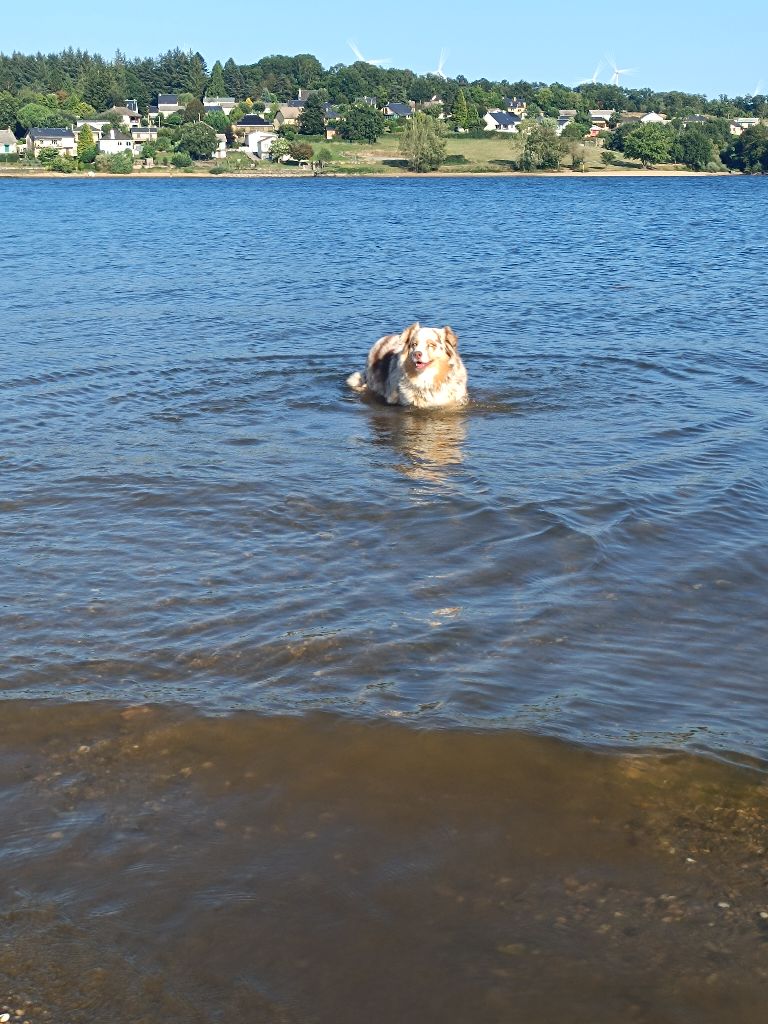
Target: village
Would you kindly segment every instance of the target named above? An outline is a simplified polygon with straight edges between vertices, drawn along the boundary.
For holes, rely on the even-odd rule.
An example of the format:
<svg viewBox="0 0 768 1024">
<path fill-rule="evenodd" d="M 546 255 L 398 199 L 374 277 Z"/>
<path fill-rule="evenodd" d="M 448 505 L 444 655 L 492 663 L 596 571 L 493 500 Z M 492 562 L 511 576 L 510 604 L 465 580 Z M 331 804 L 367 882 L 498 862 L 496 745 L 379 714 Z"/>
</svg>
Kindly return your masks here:
<svg viewBox="0 0 768 1024">
<path fill-rule="evenodd" d="M 0 129 L 0 155 L 47 161 L 54 155 L 76 160 L 84 128 L 91 133 L 94 150 L 101 157 L 129 156 L 135 168 L 153 168 L 159 130 L 166 124 L 176 124 L 188 113 L 189 103 L 182 94 L 160 93 L 142 116 L 136 99 L 127 99 L 94 116 L 79 117 L 69 129 L 42 124 L 30 128 L 25 138 L 18 138 L 10 127 Z M 269 109 L 245 111 L 255 106 L 247 100 L 245 105 L 230 96 L 203 96 L 197 120 L 203 121 L 210 115 L 219 115 L 231 125 L 227 132 L 215 131 L 215 148 L 199 157 L 217 162 L 239 153 L 255 164 L 262 161 L 308 164 L 310 159 L 297 160 L 274 143 L 281 137 L 295 137 L 312 90 L 299 89 L 296 96 L 286 103 L 274 103 Z M 601 146 L 610 131 L 622 126 L 671 123 L 667 115 L 653 111 L 618 111 L 611 109 L 589 109 L 588 124 L 576 109 L 560 109 L 555 124 L 555 133 Z M 425 101 L 390 102 L 382 104 L 373 96 L 358 96 L 351 108 L 377 110 L 387 132 L 400 129 L 418 113 L 429 113 L 437 122 L 449 121 L 456 136 L 465 131 L 445 110 L 437 95 Z M 541 112 L 530 114 L 526 100 L 516 96 L 504 97 L 501 105 L 483 112 L 479 127 L 488 135 L 518 135 L 533 122 L 544 122 Z M 328 143 L 343 135 L 347 115 L 328 102 L 322 102 L 323 134 Z M 759 117 L 731 117 L 727 128 L 733 138 L 762 123 Z M 678 120 L 678 127 L 702 126 L 713 119 L 704 114 L 693 114 Z"/>
</svg>

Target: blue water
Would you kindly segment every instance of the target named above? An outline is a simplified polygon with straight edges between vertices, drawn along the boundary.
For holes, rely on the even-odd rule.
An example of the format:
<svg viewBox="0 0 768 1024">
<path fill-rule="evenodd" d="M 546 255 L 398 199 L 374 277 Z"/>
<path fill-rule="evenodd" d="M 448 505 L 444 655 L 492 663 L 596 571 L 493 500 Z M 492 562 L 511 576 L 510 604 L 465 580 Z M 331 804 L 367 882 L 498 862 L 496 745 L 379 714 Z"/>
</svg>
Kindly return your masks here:
<svg viewBox="0 0 768 1024">
<path fill-rule="evenodd" d="M 768 252 L 764 178 L 237 180 L 0 180 L 3 334 L 0 343 L 0 528 L 6 568 L 0 580 L 1 692 L 7 698 L 169 703 L 212 714 L 239 709 L 300 714 L 320 708 L 367 720 L 393 717 L 435 728 L 451 725 L 526 730 L 599 746 L 660 746 L 766 755 L 765 655 L 768 612 L 765 269 Z M 367 404 L 343 387 L 375 338 L 415 321 L 455 328 L 470 377 L 471 404 L 463 413 L 425 415 Z"/>
</svg>

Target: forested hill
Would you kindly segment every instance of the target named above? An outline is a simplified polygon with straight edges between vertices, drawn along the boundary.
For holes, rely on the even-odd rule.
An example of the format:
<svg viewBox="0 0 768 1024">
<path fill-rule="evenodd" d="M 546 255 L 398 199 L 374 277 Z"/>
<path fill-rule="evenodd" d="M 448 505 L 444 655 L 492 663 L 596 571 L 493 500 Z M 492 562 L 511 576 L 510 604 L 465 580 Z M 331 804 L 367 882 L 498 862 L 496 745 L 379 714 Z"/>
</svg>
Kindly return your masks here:
<svg viewBox="0 0 768 1024">
<path fill-rule="evenodd" d="M 175 49 L 155 57 L 129 59 L 118 51 L 111 60 L 72 48 L 53 54 L 0 54 L 0 127 L 12 122 L 19 99 L 26 103 L 42 95 L 57 94 L 61 105 L 86 104 L 97 112 L 134 97 L 143 113 L 158 93 L 187 93 L 199 98 L 206 93 L 265 102 L 286 101 L 297 95 L 299 88 L 321 90 L 332 104 L 351 103 L 360 96 L 373 96 L 383 103 L 408 100 L 425 101 L 437 94 L 447 109 L 452 110 L 459 88 L 480 113 L 500 105 L 504 96 L 519 96 L 532 108 L 554 117 L 561 108 L 591 109 L 655 110 L 671 117 L 699 113 L 728 117 L 743 114 L 768 118 L 768 100 L 765 95 L 712 98 L 678 91 L 664 92 L 589 82 L 574 88 L 556 83 L 480 79 L 470 82 L 462 76 L 445 80 L 434 75 L 419 75 L 407 69 L 381 68 L 365 63 L 338 64 L 326 69 L 310 54 L 266 56 L 252 64 L 237 64 L 232 58 L 209 69 L 200 53 Z"/>
</svg>

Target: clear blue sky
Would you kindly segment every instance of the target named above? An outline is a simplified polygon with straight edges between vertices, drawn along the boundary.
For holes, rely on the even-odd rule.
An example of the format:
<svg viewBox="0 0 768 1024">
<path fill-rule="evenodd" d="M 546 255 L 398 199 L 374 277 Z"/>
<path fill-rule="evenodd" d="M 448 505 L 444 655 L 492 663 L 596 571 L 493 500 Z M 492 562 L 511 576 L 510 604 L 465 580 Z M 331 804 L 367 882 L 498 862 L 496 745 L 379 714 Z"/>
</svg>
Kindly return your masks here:
<svg viewBox="0 0 768 1024">
<path fill-rule="evenodd" d="M 704 93 L 709 96 L 751 94 L 762 81 L 760 92 L 768 92 L 768 2 L 749 0 L 725 8 L 682 0 L 628 5 L 595 1 L 518 4 L 493 0 L 462 8 L 454 15 L 445 0 L 391 0 L 382 6 L 347 0 L 325 3 L 296 0 L 282 8 L 230 0 L 213 3 L 191 0 L 180 3 L 139 0 L 118 7 L 93 0 L 78 0 L 71 6 L 56 0 L 37 0 L 33 14 L 11 3 L 2 18 L 0 52 L 56 52 L 70 45 L 111 57 L 117 48 L 131 56 L 152 56 L 176 46 L 200 51 L 209 63 L 232 56 L 238 63 L 251 63 L 268 54 L 314 53 L 325 67 L 355 60 L 346 40 L 353 39 L 367 58 L 388 58 L 389 65 L 425 72 L 436 68 L 441 49 L 447 50 L 446 73 L 493 79 L 559 81 L 569 85 L 590 76 L 605 54 L 614 57 L 619 67 L 638 69 L 621 84 Z M 600 80 L 608 80 L 611 74 L 604 62 Z"/>
</svg>

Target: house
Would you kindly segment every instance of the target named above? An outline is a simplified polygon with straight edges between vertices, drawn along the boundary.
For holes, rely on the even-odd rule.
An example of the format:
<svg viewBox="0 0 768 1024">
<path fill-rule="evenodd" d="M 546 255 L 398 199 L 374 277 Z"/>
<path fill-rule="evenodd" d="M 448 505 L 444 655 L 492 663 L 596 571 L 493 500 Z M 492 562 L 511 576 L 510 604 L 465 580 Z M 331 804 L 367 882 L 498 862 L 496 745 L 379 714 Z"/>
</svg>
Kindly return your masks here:
<svg viewBox="0 0 768 1024">
<path fill-rule="evenodd" d="M 77 120 L 75 126 L 75 132 L 78 133 L 85 126 L 89 127 L 94 135 L 94 139 L 98 139 L 101 135 L 105 128 L 108 129 L 112 127 L 111 122 L 100 118 L 86 118 Z"/>
<path fill-rule="evenodd" d="M 375 97 L 367 96 L 361 96 L 354 99 L 354 105 L 362 105 L 374 107 L 378 107 L 378 101 Z"/>
<path fill-rule="evenodd" d="M 298 119 L 302 112 L 304 104 L 302 102 L 301 106 L 296 106 L 292 104 L 281 104 L 275 114 L 274 123 L 277 127 L 281 127 L 286 124 L 290 126 L 298 124 Z"/>
<path fill-rule="evenodd" d="M 97 141 L 98 153 L 103 154 L 112 155 L 122 153 L 127 151 L 133 153 L 134 141 L 130 135 L 126 135 L 111 128 L 109 133 Z"/>
<path fill-rule="evenodd" d="M 249 131 L 246 136 L 245 143 L 243 148 L 260 159 L 264 159 L 268 158 L 272 144 L 277 137 L 274 132 L 256 131 Z"/>
<path fill-rule="evenodd" d="M 30 128 L 27 138 L 27 150 L 36 156 L 44 149 L 54 149 L 63 155 L 73 157 L 77 156 L 77 141 L 72 129 L 48 128 Z"/>
<path fill-rule="evenodd" d="M 157 113 L 166 116 L 176 113 L 184 109 L 176 94 L 158 94 L 157 103 Z"/>
<path fill-rule="evenodd" d="M 234 126 L 235 132 L 247 134 L 250 131 L 272 132 L 274 128 L 274 121 L 266 119 L 258 114 L 246 114 Z"/>
<path fill-rule="evenodd" d="M 338 120 L 341 116 L 340 112 L 328 102 L 324 102 L 322 107 L 326 120 Z"/>
<path fill-rule="evenodd" d="M 115 105 L 98 115 L 99 118 L 108 118 L 115 115 L 119 116 L 123 124 L 127 127 L 140 124 L 141 118 L 137 111 L 134 111 L 127 107 Z"/>
<path fill-rule="evenodd" d="M 138 114 L 138 103 L 136 99 L 126 99 L 124 104 L 126 108 Z"/>
<path fill-rule="evenodd" d="M 517 114 L 519 117 L 524 118 L 527 107 L 526 101 L 519 97 L 504 97 L 502 100 L 502 108 L 507 112 Z"/>
<path fill-rule="evenodd" d="M 228 116 L 237 104 L 233 97 L 214 97 L 204 96 L 202 101 L 205 111 L 208 112 L 215 110 L 219 110 Z"/>
<path fill-rule="evenodd" d="M 591 121 L 591 127 L 588 134 L 592 138 L 596 138 L 600 132 L 609 130 L 609 123 L 615 112 L 614 110 L 608 109 L 601 110 L 597 109 L 588 111 Z"/>
<path fill-rule="evenodd" d="M 383 107 L 381 111 L 385 118 L 401 118 L 408 119 L 412 117 L 413 113 L 412 107 L 408 103 L 392 102 Z"/>
<path fill-rule="evenodd" d="M 738 117 L 731 119 L 729 127 L 730 133 L 735 136 L 740 136 L 743 132 L 749 128 L 755 127 L 760 124 L 760 118 L 752 117 Z"/>
<path fill-rule="evenodd" d="M 149 126 L 133 126 L 131 129 L 131 137 L 134 143 L 134 149 L 145 143 L 152 143 L 157 141 L 158 133 L 156 126 L 151 125 Z"/>
<path fill-rule="evenodd" d="M 522 120 L 520 116 L 499 110 L 491 110 L 486 113 L 483 118 L 485 131 L 500 131 L 514 134 L 518 132 L 518 127 Z"/>
<path fill-rule="evenodd" d="M 19 146 L 16 138 L 10 127 L 6 129 L 0 129 L 0 155 L 11 154 L 16 154 L 18 150 Z"/>
<path fill-rule="evenodd" d="M 644 113 L 640 118 L 640 123 L 667 123 L 667 116 L 653 111 L 650 112 Z"/>
<path fill-rule="evenodd" d="M 682 123 L 685 128 L 692 124 L 697 125 L 708 124 L 709 118 L 703 115 L 695 114 L 684 117 Z"/>
</svg>

